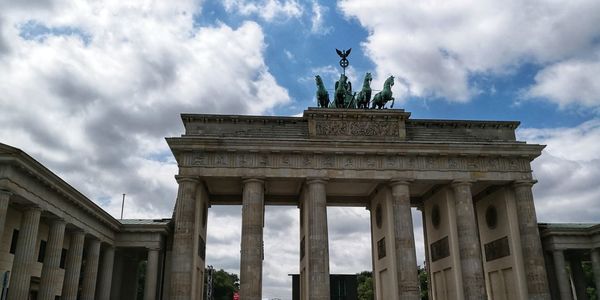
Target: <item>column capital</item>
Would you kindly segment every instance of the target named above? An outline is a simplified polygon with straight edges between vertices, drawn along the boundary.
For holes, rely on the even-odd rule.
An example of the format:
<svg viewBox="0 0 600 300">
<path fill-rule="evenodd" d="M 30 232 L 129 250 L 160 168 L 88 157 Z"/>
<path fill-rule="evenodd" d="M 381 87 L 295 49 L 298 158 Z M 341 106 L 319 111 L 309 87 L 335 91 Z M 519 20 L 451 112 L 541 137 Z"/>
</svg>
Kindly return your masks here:
<svg viewBox="0 0 600 300">
<path fill-rule="evenodd" d="M 66 224 L 67 222 L 61 217 L 54 215 L 51 216 L 46 219 L 50 222 L 49 223 L 58 225 L 61 224 Z"/>
<path fill-rule="evenodd" d="M 307 178 L 306 179 L 306 183 L 309 184 L 313 184 L 317 183 L 326 184 L 329 179 L 324 177 L 309 177 Z"/>
<path fill-rule="evenodd" d="M 513 187 L 531 187 L 539 181 L 535 180 L 531 180 L 528 179 L 524 180 L 516 180 L 512 182 Z"/>
<path fill-rule="evenodd" d="M 178 184 L 179 183 L 186 182 L 199 183 L 200 181 L 200 179 L 194 176 L 180 175 L 176 175 L 175 178 Z"/>
<path fill-rule="evenodd" d="M 263 184 L 265 183 L 265 179 L 262 177 L 245 177 L 241 179 L 244 184 L 253 182 L 257 182 Z"/>
<path fill-rule="evenodd" d="M 14 194 L 14 193 L 11 192 L 6 190 L 1 190 L 0 188 L 0 197 L 8 197 L 8 198 Z"/>
<path fill-rule="evenodd" d="M 471 187 L 474 182 L 476 182 L 475 180 L 465 179 L 461 179 L 457 180 L 453 180 L 450 184 L 450 186 L 454 188 L 462 186 L 467 186 Z"/>
<path fill-rule="evenodd" d="M 43 210 L 42 207 L 36 204 L 30 203 L 32 204 L 27 204 L 23 206 L 22 206 L 24 211 L 41 211 Z"/>
<path fill-rule="evenodd" d="M 148 252 L 153 251 L 159 251 L 162 249 L 159 247 L 154 246 L 156 247 L 146 247 L 146 249 Z"/>
<path fill-rule="evenodd" d="M 394 178 L 389 181 L 389 185 L 392 187 L 398 185 L 403 185 L 407 186 L 411 184 L 414 180 L 410 179 L 402 178 Z"/>
</svg>

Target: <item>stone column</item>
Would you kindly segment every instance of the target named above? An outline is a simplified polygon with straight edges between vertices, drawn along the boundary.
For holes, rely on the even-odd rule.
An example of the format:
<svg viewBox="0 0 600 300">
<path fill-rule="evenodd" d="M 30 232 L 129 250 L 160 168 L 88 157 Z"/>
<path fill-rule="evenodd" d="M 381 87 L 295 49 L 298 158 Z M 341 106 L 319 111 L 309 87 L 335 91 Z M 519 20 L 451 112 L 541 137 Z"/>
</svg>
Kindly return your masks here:
<svg viewBox="0 0 600 300">
<path fill-rule="evenodd" d="M 593 271 L 595 282 L 597 289 L 597 291 L 600 290 L 600 249 L 592 249 L 591 252 L 592 269 Z"/>
<path fill-rule="evenodd" d="M 401 180 L 394 180 L 390 183 L 392 190 L 392 206 L 394 218 L 393 223 L 395 243 L 396 271 L 397 269 L 399 299 L 407 299 L 420 300 L 419 282 L 418 277 L 415 244 L 412 219 L 409 188 L 409 182 Z"/>
<path fill-rule="evenodd" d="M 170 297 L 174 300 L 190 300 L 192 296 L 193 285 L 192 280 L 194 268 L 194 247 L 196 196 L 197 186 L 199 182 L 196 178 L 181 176 L 176 177 L 179 187 L 175 209 L 175 214 L 173 240 L 173 246 L 170 285 Z"/>
<path fill-rule="evenodd" d="M 562 250 L 553 250 L 553 257 L 556 275 L 559 287 L 560 295 L 560 300 L 572 300 L 572 293 L 568 274 L 566 268 L 564 254 Z"/>
<path fill-rule="evenodd" d="M 326 202 L 326 180 L 322 179 L 309 179 L 307 182 L 307 193 L 305 206 L 307 210 L 308 218 L 307 226 L 308 254 L 308 279 L 309 283 L 308 290 L 309 300 L 330 300 L 330 284 L 328 242 L 327 211 Z"/>
<path fill-rule="evenodd" d="M 532 191 L 532 187 L 535 181 L 518 181 L 513 184 L 513 188 L 515 193 L 515 200 L 517 208 L 517 213 L 524 266 L 526 276 L 528 295 L 528 299 L 535 300 L 547 300 L 551 299 L 545 266 L 543 253 L 534 204 Z"/>
<path fill-rule="evenodd" d="M 70 246 L 67 254 L 63 287 L 61 298 L 63 300 L 76 300 L 78 290 L 82 259 L 85 236 L 85 232 L 80 230 L 72 233 L 71 237 Z"/>
<path fill-rule="evenodd" d="M 83 279 L 82 284 L 82 290 L 81 299 L 86 300 L 94 300 L 95 294 L 97 277 L 98 273 L 98 267 L 100 252 L 100 248 L 101 242 L 96 239 L 91 239 L 88 244 L 86 250 L 86 262 L 85 266 Z"/>
<path fill-rule="evenodd" d="M 467 181 L 457 181 L 452 183 L 455 205 L 459 252 L 460 257 L 465 299 L 486 299 L 484 274 L 483 270 L 481 250 L 478 232 L 478 226 L 476 220 L 471 191 L 471 183 Z"/>
<path fill-rule="evenodd" d="M 63 219 L 56 219 L 51 222 L 44 260 L 42 270 L 38 295 L 38 300 L 54 300 L 60 288 L 58 280 L 60 279 L 60 263 L 64 239 L 66 223 Z"/>
<path fill-rule="evenodd" d="M 243 196 L 242 222 L 241 257 L 240 282 L 240 298 L 246 300 L 262 300 L 262 269 L 264 210 L 264 181 L 260 179 L 244 179 Z"/>
<path fill-rule="evenodd" d="M 112 286 L 112 280 L 114 264 L 115 250 L 114 246 L 108 245 L 103 251 L 102 266 L 100 271 L 97 290 L 96 297 L 99 300 L 109 300 L 110 298 Z"/>
<path fill-rule="evenodd" d="M 144 296 L 144 300 L 154 300 L 156 297 L 157 284 L 158 270 L 159 249 L 151 248 L 148 251 L 146 269 L 145 279 Z"/>
<path fill-rule="evenodd" d="M 2 241 L 4 233 L 4 229 L 6 221 L 6 216 L 8 208 L 10 197 L 13 194 L 7 191 L 1 190 L 0 191 L 0 245 L 1 245 L 3 241 Z"/>
<path fill-rule="evenodd" d="M 32 266 L 36 261 L 35 257 L 36 251 L 36 243 L 38 235 L 39 224 L 41 213 L 41 208 L 36 206 L 30 206 L 24 211 L 19 232 L 16 250 L 14 257 L 10 282 L 10 287 L 8 291 L 8 299 L 28 299 L 30 286 Z"/>
</svg>

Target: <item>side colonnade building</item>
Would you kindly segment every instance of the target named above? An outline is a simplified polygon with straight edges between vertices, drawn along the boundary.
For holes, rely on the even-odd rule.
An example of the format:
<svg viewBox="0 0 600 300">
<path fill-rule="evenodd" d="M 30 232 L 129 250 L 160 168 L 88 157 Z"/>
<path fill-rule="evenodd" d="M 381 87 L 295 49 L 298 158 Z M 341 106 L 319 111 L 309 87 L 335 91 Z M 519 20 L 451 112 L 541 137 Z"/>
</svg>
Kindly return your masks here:
<svg viewBox="0 0 600 300">
<path fill-rule="evenodd" d="M 241 300 L 262 300 L 262 281 L 264 212 L 266 205 L 287 205 L 299 208 L 299 274 L 300 300 L 330 300 L 327 205 L 365 207 L 371 214 L 371 243 L 375 298 L 379 300 L 420 299 L 411 208 L 417 208 L 422 214 L 425 239 L 426 265 L 431 299 L 586 299 L 573 291 L 582 289 L 577 263 L 590 258 L 600 287 L 600 226 L 585 228 L 543 224 L 538 226 L 533 199 L 531 161 L 540 155 L 544 146 L 517 141 L 514 134 L 519 122 L 410 119 L 410 113 L 400 109 L 375 110 L 308 108 L 301 117 L 183 114 L 184 135 L 166 139 L 180 168 L 175 178 L 179 188 L 172 219 L 146 220 L 117 220 L 21 150 L 0 143 L 0 256 L 0 273 L 8 279 L 7 299 L 152 299 L 201 300 L 206 292 L 204 288 L 208 209 L 214 205 L 242 205 L 240 280 Z M 566 267 L 565 259 L 571 262 L 571 272 Z M 146 270 L 141 283 L 141 270 Z"/>
<path fill-rule="evenodd" d="M 18 149 L 0 143 L 0 274 L 2 282 L 3 299 L 19 300 L 34 299 L 42 300 L 97 299 L 136 299 L 140 262 L 146 262 L 144 299 L 159 299 L 163 278 L 166 240 L 170 232 L 169 225 L 170 220 L 117 220 L 27 154 Z"/>
</svg>

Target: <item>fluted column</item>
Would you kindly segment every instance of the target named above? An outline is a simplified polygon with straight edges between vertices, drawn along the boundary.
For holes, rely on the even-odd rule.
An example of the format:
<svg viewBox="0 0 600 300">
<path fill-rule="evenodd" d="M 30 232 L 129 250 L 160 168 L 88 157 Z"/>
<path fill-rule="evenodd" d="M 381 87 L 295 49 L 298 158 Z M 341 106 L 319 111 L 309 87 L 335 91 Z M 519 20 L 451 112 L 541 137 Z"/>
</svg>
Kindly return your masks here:
<svg viewBox="0 0 600 300">
<path fill-rule="evenodd" d="M 188 300 L 192 298 L 193 283 L 192 282 L 194 263 L 194 232 L 196 201 L 196 192 L 199 181 L 195 178 L 180 176 L 176 177 L 179 186 L 175 211 L 172 258 L 170 285 L 170 298 L 174 300 Z"/>
<path fill-rule="evenodd" d="M 553 250 L 553 257 L 556 275 L 559 287 L 560 295 L 560 300 L 572 300 L 572 293 L 569 279 L 566 267 L 565 261 L 564 254 L 562 250 Z"/>
<path fill-rule="evenodd" d="M 326 202 L 326 180 L 322 179 L 309 179 L 307 182 L 307 193 L 305 206 L 308 219 L 307 225 L 308 253 L 308 279 L 309 283 L 308 290 L 310 300 L 329 300 L 330 296 L 330 284 L 328 242 L 327 211 Z"/>
<path fill-rule="evenodd" d="M 70 248 L 69 246 L 66 260 L 65 271 L 62 294 L 61 297 L 62 300 L 73 300 L 77 299 L 77 294 L 78 290 L 81 267 L 85 237 L 85 231 L 76 231 L 71 234 Z"/>
<path fill-rule="evenodd" d="M 54 300 L 60 289 L 59 281 L 60 273 L 60 263 L 65 232 L 66 222 L 61 219 L 56 219 L 51 221 L 49 233 L 40 281 L 40 287 L 37 300 Z"/>
<path fill-rule="evenodd" d="M 262 300 L 262 283 L 263 235 L 264 213 L 264 181 L 260 179 L 244 179 L 243 196 L 242 221 L 241 255 L 240 278 L 240 297 L 245 300 Z"/>
<path fill-rule="evenodd" d="M 102 258 L 102 265 L 100 271 L 96 295 L 98 300 L 109 300 L 111 292 L 112 286 L 112 279 L 114 263 L 115 249 L 113 245 L 109 245 L 104 248 Z"/>
<path fill-rule="evenodd" d="M 13 194 L 7 191 L 1 190 L 0 191 L 0 245 L 1 245 L 3 241 L 2 241 L 6 219 L 7 212 L 10 199 L 10 196 Z"/>
<path fill-rule="evenodd" d="M 484 276 L 480 243 L 478 233 L 478 228 L 476 220 L 471 191 L 471 183 L 467 181 L 458 181 L 452 183 L 454 194 L 459 250 L 465 299 L 486 299 Z"/>
<path fill-rule="evenodd" d="M 547 300 L 551 299 L 547 278 L 543 253 L 533 198 L 532 187 L 535 181 L 518 181 L 513 184 L 517 209 L 517 215 L 519 226 L 521 245 L 529 299 L 534 300 Z"/>
<path fill-rule="evenodd" d="M 86 300 L 94 300 L 95 294 L 98 271 L 98 266 L 100 254 L 100 248 L 101 242 L 96 239 L 91 239 L 88 244 L 86 250 L 85 257 L 86 265 L 85 263 L 84 274 L 82 284 L 82 290 L 81 299 Z"/>
<path fill-rule="evenodd" d="M 30 206 L 24 211 L 19 232 L 16 250 L 13 261 L 12 272 L 8 294 L 8 299 L 28 299 L 30 286 L 32 266 L 36 261 L 35 256 L 35 248 L 38 235 L 39 224 L 41 213 L 41 208 L 36 206 Z"/>
<path fill-rule="evenodd" d="M 600 249 L 592 249 L 591 252 L 592 269 L 594 276 L 595 283 L 597 288 L 597 292 L 600 288 Z"/>
<path fill-rule="evenodd" d="M 151 248 L 148 251 L 146 268 L 145 281 L 144 296 L 144 300 L 154 300 L 156 297 L 157 283 L 158 271 L 159 249 Z"/>
<path fill-rule="evenodd" d="M 392 206 L 394 218 L 393 223 L 394 228 L 395 244 L 396 268 L 398 276 L 398 285 L 399 299 L 409 299 L 419 300 L 420 296 L 414 236 L 410 201 L 409 182 L 401 180 L 395 180 L 390 183 L 392 190 Z"/>
</svg>

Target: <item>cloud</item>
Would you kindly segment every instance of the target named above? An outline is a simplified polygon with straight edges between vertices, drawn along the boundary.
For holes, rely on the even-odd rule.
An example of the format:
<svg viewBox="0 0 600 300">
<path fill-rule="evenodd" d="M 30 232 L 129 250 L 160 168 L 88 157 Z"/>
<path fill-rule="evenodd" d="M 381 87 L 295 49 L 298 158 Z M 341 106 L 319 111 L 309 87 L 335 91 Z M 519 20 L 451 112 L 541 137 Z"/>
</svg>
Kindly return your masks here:
<svg viewBox="0 0 600 300">
<path fill-rule="evenodd" d="M 578 104 L 587 107 L 600 107 L 600 80 L 598 80 L 598 74 L 600 74 L 600 50 L 597 55 L 591 59 L 571 59 L 559 62 L 541 70 L 535 77 L 535 84 L 526 91 L 525 96 L 529 98 L 544 98 L 556 103 L 562 108 Z"/>
<path fill-rule="evenodd" d="M 600 18 L 596 12 L 600 10 L 600 2 L 591 0 L 565 2 L 531 1 L 429 1 L 425 2 L 405 1 L 373 1 L 345 0 L 338 3 L 339 8 L 348 18 L 356 18 L 369 32 L 369 37 L 362 45 L 366 53 L 375 62 L 377 74 L 393 74 L 406 80 L 411 95 L 422 97 L 438 97 L 452 101 L 465 102 L 478 93 L 478 88 L 469 83 L 474 76 L 491 74 L 500 76 L 512 73 L 525 62 L 545 67 L 567 60 L 584 57 L 594 51 L 600 31 Z M 598 83 L 596 75 L 591 81 Z M 573 101 L 584 100 L 574 97 Z"/>
<path fill-rule="evenodd" d="M 214 113 L 269 114 L 279 105 L 290 101 L 287 90 L 279 86 L 264 61 L 265 44 L 262 28 L 254 22 L 245 22 L 235 29 L 223 24 L 194 28 L 193 14 L 202 10 L 195 1 L 181 1 L 169 4 L 140 2 L 85 2 L 73 6 L 71 2 L 52 1 L 10 5 L 0 4 L 0 91 L 0 141 L 21 148 L 39 160 L 93 200 L 105 199 L 102 204 L 112 215 L 119 215 L 121 194 L 126 193 L 125 217 L 171 217 L 177 186 L 172 176 L 177 173 L 176 164 L 164 140 L 164 136 L 179 136 L 183 131 L 179 115 L 183 112 Z"/>
<path fill-rule="evenodd" d="M 311 34 L 325 35 L 329 34 L 333 30 L 333 26 L 325 26 L 325 22 L 324 15 L 328 12 L 329 8 L 325 6 L 320 5 L 320 4 L 317 0 L 313 0 L 312 3 L 311 29 Z"/>
<path fill-rule="evenodd" d="M 301 16 L 303 12 L 303 7 L 295 0 L 284 0 L 286 1 L 274 0 L 251 1 L 243 0 L 226 0 L 222 2 L 228 13 L 236 13 L 245 16 L 257 15 L 260 18 L 268 22 L 286 20 L 292 18 L 297 18 Z"/>
<path fill-rule="evenodd" d="M 600 222 L 600 207 L 597 203 L 600 198 L 600 192 L 597 188 L 600 184 L 600 123 L 600 119 L 593 119 L 572 128 L 557 128 L 541 129 L 531 128 L 519 130 L 518 134 L 520 139 L 533 143 L 546 144 L 547 146 L 541 157 L 537 158 L 532 164 L 535 175 L 539 182 L 534 187 L 537 214 L 539 222 Z"/>
</svg>

